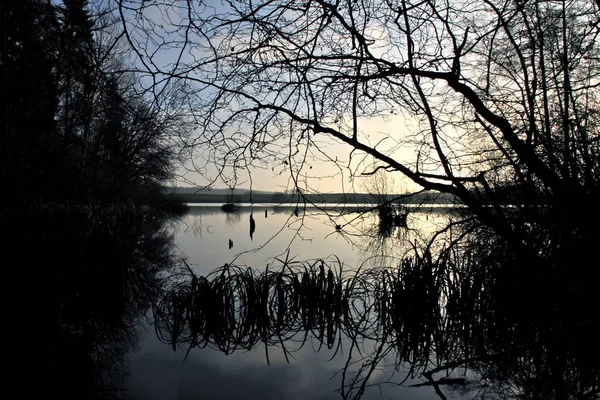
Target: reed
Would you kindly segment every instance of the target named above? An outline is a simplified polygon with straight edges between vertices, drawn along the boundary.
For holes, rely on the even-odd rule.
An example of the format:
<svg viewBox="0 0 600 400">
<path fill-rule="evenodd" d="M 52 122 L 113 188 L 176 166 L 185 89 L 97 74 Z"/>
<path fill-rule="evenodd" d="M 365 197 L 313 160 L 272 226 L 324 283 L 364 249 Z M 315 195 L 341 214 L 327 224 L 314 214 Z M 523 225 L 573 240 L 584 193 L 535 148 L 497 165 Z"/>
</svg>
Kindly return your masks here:
<svg viewBox="0 0 600 400">
<path fill-rule="evenodd" d="M 366 383 L 377 366 L 388 356 L 394 355 L 396 366 L 402 365 L 409 369 L 407 377 L 420 377 L 430 385 L 467 383 L 466 379 L 447 379 L 455 369 L 469 370 L 480 377 L 480 382 L 496 382 L 510 379 L 532 385 L 539 381 L 532 373 L 551 378 L 552 365 L 546 365 L 557 353 L 567 361 L 570 369 L 564 371 L 567 387 L 577 381 L 577 377 L 598 373 L 599 367 L 589 368 L 591 356 L 579 349 L 598 347 L 592 338 L 599 332 L 597 320 L 579 322 L 572 328 L 550 326 L 542 308 L 535 314 L 538 304 L 516 304 L 513 298 L 526 299 L 524 289 L 535 290 L 535 286 L 514 288 L 515 275 L 527 280 L 527 265 L 506 263 L 510 254 L 481 234 L 473 237 L 477 240 L 462 248 L 456 244 L 440 250 L 436 259 L 428 250 L 405 258 L 393 268 L 372 268 L 346 269 L 338 258 L 301 261 L 279 259 L 261 271 L 244 266 L 224 265 L 205 277 L 196 276 L 189 266 L 154 308 L 158 338 L 173 347 L 212 348 L 228 354 L 240 350 L 248 351 L 262 345 L 269 363 L 269 348 L 281 348 L 287 360 L 308 342 L 316 352 L 327 347 L 336 357 L 343 343 L 350 343 L 340 391 L 344 398 L 358 398 L 364 391 Z M 584 347 L 569 339 L 572 332 L 586 339 Z M 432 375 L 441 373 L 447 375 L 435 382 Z M 354 368 L 353 377 L 347 379 L 348 368 Z"/>
<path fill-rule="evenodd" d="M 356 341 L 384 341 L 395 349 L 403 361 L 427 360 L 432 353 L 441 315 L 439 281 L 434 278 L 430 259 L 407 258 L 395 269 L 382 268 L 347 271 L 338 259 L 316 260 L 303 262 L 282 260 L 260 272 L 249 267 L 226 264 L 205 277 L 198 276 L 188 267 L 184 278 L 175 283 L 154 308 L 157 334 L 160 340 L 172 346 L 185 345 L 188 349 L 210 347 L 228 354 L 238 350 L 249 350 L 261 345 L 267 347 L 276 346 L 282 348 L 286 357 L 304 345 L 308 339 L 318 341 L 317 351 L 323 347 L 336 350 L 344 338 Z"/>
</svg>

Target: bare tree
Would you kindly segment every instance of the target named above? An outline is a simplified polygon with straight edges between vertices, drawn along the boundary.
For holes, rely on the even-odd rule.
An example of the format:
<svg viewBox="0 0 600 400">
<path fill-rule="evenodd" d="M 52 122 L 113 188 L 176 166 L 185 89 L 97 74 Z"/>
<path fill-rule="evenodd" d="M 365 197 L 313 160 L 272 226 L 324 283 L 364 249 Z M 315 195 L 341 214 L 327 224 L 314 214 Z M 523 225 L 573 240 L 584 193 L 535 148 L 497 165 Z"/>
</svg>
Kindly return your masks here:
<svg viewBox="0 0 600 400">
<path fill-rule="evenodd" d="M 124 30 L 156 92 L 172 79 L 183 79 L 194 87 L 194 114 L 199 130 L 192 144 L 200 172 L 209 164 L 216 164 L 222 177 L 230 179 L 243 169 L 285 165 L 299 178 L 309 157 L 329 158 L 319 150 L 319 137 L 346 143 L 355 157 L 367 155 L 389 170 L 398 171 L 424 188 L 457 195 L 482 221 L 507 238 L 519 237 L 515 227 L 507 223 L 506 192 L 532 202 L 539 195 L 562 210 L 569 210 L 573 198 L 591 205 L 598 192 L 599 163 L 598 116 L 598 4 L 584 1 L 528 1 L 484 0 L 475 2 L 426 0 L 374 1 L 283 1 L 227 2 L 215 9 L 201 2 L 116 1 Z M 410 129 L 399 129 L 387 136 L 400 146 L 411 147 L 412 157 L 397 157 L 396 148 L 372 145 L 361 125 L 368 118 L 381 118 L 401 113 Z M 567 221 L 582 217 L 569 213 Z"/>
<path fill-rule="evenodd" d="M 398 195 L 394 177 L 382 170 L 376 170 L 365 179 L 367 180 L 362 180 L 360 185 L 363 190 L 368 193 L 372 203 L 376 205 L 380 205 L 385 204 L 393 200 L 394 194 Z"/>
</svg>

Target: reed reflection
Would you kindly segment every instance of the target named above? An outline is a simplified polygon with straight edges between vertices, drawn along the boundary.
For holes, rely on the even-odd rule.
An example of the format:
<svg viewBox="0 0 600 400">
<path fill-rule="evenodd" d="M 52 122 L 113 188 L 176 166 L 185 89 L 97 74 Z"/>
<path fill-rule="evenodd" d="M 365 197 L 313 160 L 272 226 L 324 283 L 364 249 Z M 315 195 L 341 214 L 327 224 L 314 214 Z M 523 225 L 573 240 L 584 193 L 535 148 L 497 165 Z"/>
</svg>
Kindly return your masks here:
<svg viewBox="0 0 600 400">
<path fill-rule="evenodd" d="M 394 365 L 409 368 L 407 377 L 419 377 L 422 382 L 416 386 L 430 386 L 442 400 L 453 391 L 484 397 L 488 395 L 531 398 L 594 398 L 600 388 L 597 338 L 600 333 L 598 310 L 587 308 L 595 290 L 588 277 L 571 275 L 566 271 L 543 275 L 543 266 L 533 265 L 483 228 L 473 225 L 462 229 L 459 235 L 448 235 L 446 240 L 433 243 L 405 258 L 394 268 L 376 268 L 346 271 L 338 259 L 303 262 L 284 260 L 261 273 L 249 268 L 225 265 L 204 278 L 189 271 L 171 287 L 154 309 L 158 338 L 175 349 L 180 345 L 187 349 L 210 347 L 226 353 L 264 346 L 267 360 L 270 348 L 279 348 L 287 358 L 307 343 L 318 343 L 317 350 L 328 349 L 336 354 L 344 340 L 352 344 L 341 377 L 340 393 L 343 398 L 356 399 L 362 396 L 374 372 L 385 360 L 394 359 Z"/>
</svg>

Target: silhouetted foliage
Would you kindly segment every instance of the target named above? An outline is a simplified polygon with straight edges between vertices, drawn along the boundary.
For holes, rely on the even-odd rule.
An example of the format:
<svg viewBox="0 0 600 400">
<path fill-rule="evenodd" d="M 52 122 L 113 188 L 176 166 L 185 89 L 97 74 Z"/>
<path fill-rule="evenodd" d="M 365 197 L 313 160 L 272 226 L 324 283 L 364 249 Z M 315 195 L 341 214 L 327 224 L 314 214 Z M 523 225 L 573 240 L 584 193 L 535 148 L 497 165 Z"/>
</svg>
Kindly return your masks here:
<svg viewBox="0 0 600 400">
<path fill-rule="evenodd" d="M 0 220 L 10 266 L 6 272 L 7 331 L 11 332 L 11 344 L 7 353 L 8 381 L 25 396 L 72 398 L 113 398 L 121 393 L 127 354 L 136 343 L 135 324 L 161 289 L 161 274 L 172 265 L 172 239 L 162 227 L 166 210 L 183 212 L 182 204 L 173 196 L 165 196 L 161 185 L 171 174 L 171 169 L 177 158 L 175 138 L 185 134 L 187 127 L 172 85 L 164 85 L 163 95 L 150 97 L 143 93 L 135 75 L 127 72 L 119 37 L 111 33 L 111 16 L 83 0 L 45 1 L 41 0 L 9 1 L 1 2 L 0 67 L 3 103 L 0 139 L 0 173 L 3 190 L 0 199 Z"/>
<path fill-rule="evenodd" d="M 512 353 L 508 363 L 477 365 L 477 369 L 491 378 L 511 377 L 519 381 L 525 398 L 597 397 L 598 371 L 583 372 L 590 360 L 566 337 L 585 325 L 585 334 L 598 332 L 592 294 L 595 245 L 600 238 L 600 131 L 598 85 L 600 77 L 598 38 L 600 34 L 599 1 L 482 0 L 473 2 L 352 0 L 347 2 L 270 0 L 226 3 L 211 10 L 189 1 L 181 11 L 177 2 L 155 4 L 163 14 L 179 16 L 169 29 L 158 22 L 133 18 L 120 20 L 148 75 L 179 79 L 192 85 L 196 114 L 203 123 L 193 149 L 206 162 L 198 171 L 206 174 L 206 166 L 215 164 L 219 178 L 235 179 L 240 171 L 283 164 L 296 184 L 304 180 L 313 160 L 329 160 L 338 171 L 352 170 L 350 176 L 383 171 L 401 174 L 425 189 L 451 195 L 464 205 L 469 223 L 442 228 L 442 233 L 454 232 L 453 240 L 432 246 L 446 246 L 432 268 L 457 275 L 438 285 L 452 289 L 445 301 L 465 310 L 453 315 L 460 344 L 446 360 L 450 365 L 497 354 Z M 173 46 L 183 53 L 192 48 L 194 55 L 176 65 L 161 63 L 162 49 L 172 51 Z M 350 153 L 347 161 L 321 151 L 323 142 L 347 144 Z M 140 17 L 146 11 L 147 4 L 124 0 L 118 7 Z M 372 127 L 396 115 L 399 126 L 378 135 Z M 436 335 L 412 335 L 415 350 L 426 348 Z M 413 326 L 417 333 L 428 332 L 432 311 L 423 310 L 423 321 Z M 415 286 L 430 287 L 430 271 L 422 271 Z M 591 354 L 598 356 L 597 347 L 586 341 Z M 514 355 L 524 346 L 527 355 Z"/>
<path fill-rule="evenodd" d="M 172 175 L 172 164 L 176 159 L 176 139 L 184 136 L 187 125 L 182 117 L 181 95 L 173 91 L 173 85 L 166 85 L 160 97 L 149 98 L 139 91 L 139 84 L 123 63 L 124 56 L 114 50 L 120 46 L 120 38 L 111 36 L 109 18 L 98 10 L 95 16 L 85 0 L 50 2 L 37 0 L 3 2 L 2 57 L 2 90 L 5 101 L 3 131 L 0 137 L 0 169 L 3 179 L 3 203 L 12 207 L 55 200 L 86 200 L 91 198 L 122 199 L 134 197 L 139 201 L 152 202 L 163 197 L 161 183 Z M 110 39 L 102 42 L 101 34 Z"/>
<path fill-rule="evenodd" d="M 529 248 L 527 231 L 520 228 L 523 221 L 552 231 L 559 224 L 567 231 L 594 230 L 600 217 L 595 206 L 600 200 L 599 100 L 597 86 L 600 75 L 597 38 L 600 34 L 599 3 L 582 0 L 552 2 L 536 0 L 517 1 L 489 0 L 465 2 L 399 0 L 383 2 L 364 0 L 347 2 L 271 0 L 227 3 L 212 10 L 195 3 L 121 1 L 117 6 L 131 18 L 121 18 L 122 28 L 148 76 L 180 80 L 190 84 L 191 100 L 196 106 L 193 112 L 202 123 L 191 148 L 203 162 L 197 172 L 210 176 L 210 166 L 216 168 L 215 176 L 234 181 L 241 171 L 284 165 L 297 185 L 306 174 L 321 175 L 310 170 L 313 160 L 329 160 L 337 170 L 351 169 L 350 177 L 382 171 L 401 174 L 424 188 L 453 195 L 512 246 Z M 321 152 L 322 143 L 342 143 L 348 146 L 349 162 Z M 151 6 L 174 18 L 157 21 L 142 18 Z M 164 62 L 165 53 L 175 50 L 192 54 L 174 64 Z M 377 135 L 373 127 L 389 118 L 401 126 Z"/>
</svg>

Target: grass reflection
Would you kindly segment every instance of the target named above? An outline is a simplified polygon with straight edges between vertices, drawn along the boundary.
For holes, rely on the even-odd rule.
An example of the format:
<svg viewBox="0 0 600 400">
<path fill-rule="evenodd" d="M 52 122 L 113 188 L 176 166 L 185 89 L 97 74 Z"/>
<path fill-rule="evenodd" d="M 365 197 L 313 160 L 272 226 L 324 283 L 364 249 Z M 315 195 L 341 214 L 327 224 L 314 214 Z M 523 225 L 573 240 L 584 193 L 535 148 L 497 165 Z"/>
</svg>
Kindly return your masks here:
<svg viewBox="0 0 600 400">
<path fill-rule="evenodd" d="M 488 396 L 536 398 L 593 398 L 600 388 L 597 338 L 600 333 L 598 310 L 585 308 L 594 289 L 583 276 L 576 278 L 563 271 L 543 274 L 543 266 L 532 265 L 482 228 L 475 227 L 452 239 L 451 245 L 437 249 L 435 255 L 428 249 L 407 256 L 394 268 L 364 268 L 347 272 L 338 258 L 301 262 L 282 258 L 262 272 L 252 268 L 225 264 L 205 277 L 195 275 L 188 266 L 154 308 L 157 336 L 175 349 L 213 348 L 226 354 L 263 346 L 268 361 L 270 347 L 279 347 L 288 359 L 308 342 L 318 342 L 317 350 L 330 349 L 335 356 L 344 340 L 351 344 L 342 373 L 340 392 L 343 398 L 359 399 L 369 385 L 369 379 L 384 359 L 394 358 L 396 366 L 408 367 L 408 377 L 419 377 L 422 382 L 416 386 L 430 386 L 440 398 L 446 398 L 447 391 L 458 391 L 482 398 Z M 568 278 L 571 285 L 560 286 Z"/>
</svg>

